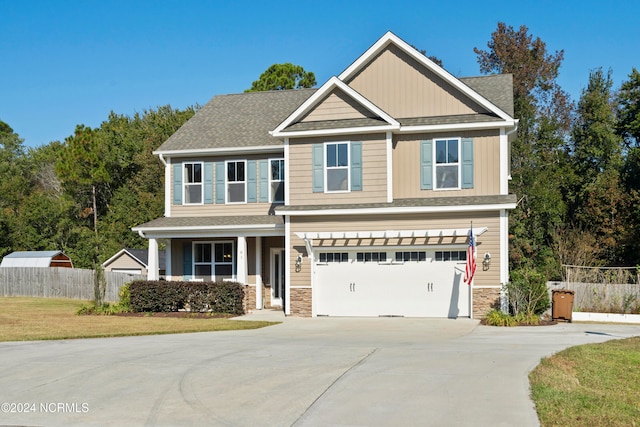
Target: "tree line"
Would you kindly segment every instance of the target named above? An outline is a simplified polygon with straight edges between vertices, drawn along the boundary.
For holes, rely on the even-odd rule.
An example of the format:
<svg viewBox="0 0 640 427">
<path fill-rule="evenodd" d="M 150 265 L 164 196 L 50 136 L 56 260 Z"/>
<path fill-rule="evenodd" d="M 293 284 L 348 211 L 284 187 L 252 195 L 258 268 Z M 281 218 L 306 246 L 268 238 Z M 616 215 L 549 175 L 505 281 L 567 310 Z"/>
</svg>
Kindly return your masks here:
<svg viewBox="0 0 640 427">
<path fill-rule="evenodd" d="M 601 266 L 634 266 L 640 263 L 640 73 L 634 68 L 620 87 L 613 87 L 612 71 L 601 68 L 590 71 L 588 82 L 577 101 L 573 101 L 557 82 L 564 51 L 549 53 L 540 37 L 533 38 L 525 25 L 516 29 L 499 22 L 485 49 L 474 48 L 482 74 L 513 73 L 515 117 L 519 119 L 517 134 L 511 148 L 511 171 L 510 192 L 518 196 L 517 208 L 510 212 L 510 262 L 512 271 L 535 271 L 550 279 L 560 279 L 562 264 Z M 0 257 L 16 250 L 64 250 L 79 268 L 94 268 L 123 247 L 143 248 L 148 243 L 129 229 L 134 226 L 162 216 L 164 203 L 163 166 L 152 152 L 196 112 L 197 106 L 179 110 L 164 106 L 129 117 L 112 112 L 98 128 L 77 126 L 73 135 L 38 148 L 25 148 L 21 138 L 5 123 L 0 120 Z M 272 65 L 247 91 L 288 89 L 315 86 L 315 75 L 288 63 Z"/>
</svg>

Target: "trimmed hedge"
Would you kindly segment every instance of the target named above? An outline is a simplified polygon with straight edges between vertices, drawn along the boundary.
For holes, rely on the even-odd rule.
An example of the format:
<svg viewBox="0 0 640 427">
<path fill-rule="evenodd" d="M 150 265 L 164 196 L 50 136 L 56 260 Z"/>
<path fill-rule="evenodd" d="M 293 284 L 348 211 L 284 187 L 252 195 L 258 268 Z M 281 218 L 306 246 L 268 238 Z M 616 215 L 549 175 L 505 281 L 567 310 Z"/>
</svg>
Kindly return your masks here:
<svg viewBox="0 0 640 427">
<path fill-rule="evenodd" d="M 163 281 L 135 281 L 129 286 L 131 310 L 135 312 L 173 312 L 185 309 L 194 312 L 200 312 L 211 311 L 217 313 L 224 313 L 240 315 L 244 313 L 243 303 L 244 293 L 242 283 L 224 281 L 212 282 L 185 282 Z"/>
</svg>

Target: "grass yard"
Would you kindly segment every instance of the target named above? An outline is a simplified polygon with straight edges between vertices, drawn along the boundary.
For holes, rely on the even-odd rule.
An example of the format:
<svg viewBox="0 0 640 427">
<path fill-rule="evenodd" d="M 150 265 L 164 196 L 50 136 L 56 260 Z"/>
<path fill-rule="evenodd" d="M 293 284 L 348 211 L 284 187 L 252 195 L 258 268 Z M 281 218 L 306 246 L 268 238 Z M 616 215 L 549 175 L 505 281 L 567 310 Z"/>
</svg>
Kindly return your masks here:
<svg viewBox="0 0 640 427">
<path fill-rule="evenodd" d="M 144 317 L 101 316 L 95 315 L 76 315 L 77 310 L 87 302 L 67 299 L 30 298 L 24 297 L 1 297 L 0 302 L 0 341 L 50 340 L 80 338 L 107 337 L 217 331 L 248 329 L 254 329 L 276 324 L 276 322 L 233 320 L 222 318 L 173 318 L 148 316 Z"/>
<path fill-rule="evenodd" d="M 542 361 L 529 375 L 532 393 L 540 421 L 542 426 L 640 426 L 640 336 L 627 339 L 609 341 L 604 343 L 584 345 L 567 349 Z"/>
</svg>

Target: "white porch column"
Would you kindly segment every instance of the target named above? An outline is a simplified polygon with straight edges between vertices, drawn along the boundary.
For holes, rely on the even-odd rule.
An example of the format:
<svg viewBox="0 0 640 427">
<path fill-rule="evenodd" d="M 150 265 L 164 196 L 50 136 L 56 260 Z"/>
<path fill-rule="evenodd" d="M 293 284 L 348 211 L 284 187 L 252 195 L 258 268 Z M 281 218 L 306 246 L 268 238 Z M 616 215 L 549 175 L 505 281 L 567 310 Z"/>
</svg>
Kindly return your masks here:
<svg viewBox="0 0 640 427">
<path fill-rule="evenodd" d="M 237 282 L 241 283 L 246 284 L 248 279 L 247 276 L 247 250 L 246 237 L 242 236 L 238 236 L 237 241 L 237 246 L 236 269 L 236 278 Z"/>
<path fill-rule="evenodd" d="M 149 239 L 148 260 L 148 271 L 147 276 L 148 280 L 159 280 L 159 265 L 158 244 L 157 239 L 151 238 Z"/>
<path fill-rule="evenodd" d="M 261 277 L 262 265 L 262 237 L 258 236 L 254 239 L 256 240 L 255 247 L 255 253 L 256 261 L 255 259 L 256 281 L 256 309 L 263 309 L 262 276 Z"/>
<path fill-rule="evenodd" d="M 171 264 L 172 256 L 172 241 L 171 239 L 167 239 L 166 243 L 165 258 L 165 277 L 167 281 L 171 281 L 172 279 L 172 262 Z"/>
</svg>

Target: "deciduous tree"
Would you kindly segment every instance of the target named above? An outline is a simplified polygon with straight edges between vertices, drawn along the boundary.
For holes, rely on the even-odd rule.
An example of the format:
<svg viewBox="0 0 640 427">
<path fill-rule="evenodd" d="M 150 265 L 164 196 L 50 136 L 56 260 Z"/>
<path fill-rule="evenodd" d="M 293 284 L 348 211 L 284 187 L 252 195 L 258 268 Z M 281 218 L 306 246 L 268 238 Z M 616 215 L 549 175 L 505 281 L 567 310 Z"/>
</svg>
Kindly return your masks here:
<svg viewBox="0 0 640 427">
<path fill-rule="evenodd" d="M 303 67 L 289 63 L 284 63 L 272 65 L 260 75 L 259 79 L 253 82 L 251 87 L 244 92 L 252 92 L 278 90 L 293 89 L 310 88 L 316 85 L 316 79 L 314 73 L 305 71 Z"/>
</svg>

